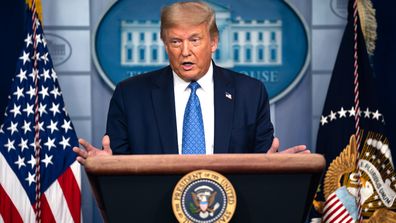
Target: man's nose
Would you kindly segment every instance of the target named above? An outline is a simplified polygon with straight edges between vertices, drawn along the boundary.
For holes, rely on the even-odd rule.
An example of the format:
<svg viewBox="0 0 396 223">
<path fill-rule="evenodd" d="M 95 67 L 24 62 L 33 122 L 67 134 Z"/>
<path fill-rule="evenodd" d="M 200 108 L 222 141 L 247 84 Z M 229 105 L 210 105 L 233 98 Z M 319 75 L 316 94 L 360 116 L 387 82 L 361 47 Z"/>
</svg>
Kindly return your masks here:
<svg viewBox="0 0 396 223">
<path fill-rule="evenodd" d="M 186 57 L 190 55 L 191 54 L 189 41 L 183 41 L 183 43 L 181 47 L 182 47 L 182 56 Z"/>
</svg>

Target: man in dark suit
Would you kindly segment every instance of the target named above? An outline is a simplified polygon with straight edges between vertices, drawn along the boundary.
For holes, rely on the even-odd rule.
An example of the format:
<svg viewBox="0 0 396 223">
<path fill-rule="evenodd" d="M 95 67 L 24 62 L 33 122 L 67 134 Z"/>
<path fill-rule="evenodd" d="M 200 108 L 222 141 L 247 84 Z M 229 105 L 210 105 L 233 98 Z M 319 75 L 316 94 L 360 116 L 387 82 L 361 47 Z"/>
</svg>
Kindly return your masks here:
<svg viewBox="0 0 396 223">
<path fill-rule="evenodd" d="M 263 84 L 259 81 L 242 74 L 218 67 L 213 62 L 211 58 L 218 45 L 218 31 L 215 21 L 214 11 L 204 2 L 178 2 L 165 7 L 161 12 L 161 37 L 169 57 L 170 65 L 162 69 L 127 79 L 118 84 L 111 100 L 109 109 L 107 125 L 107 134 L 103 139 L 103 150 L 98 150 L 84 140 L 80 140 L 80 144 L 84 146 L 86 151 L 75 147 L 74 151 L 79 155 L 78 159 L 82 164 L 88 156 L 116 154 L 175 154 L 196 153 L 200 154 L 231 153 L 276 152 L 279 146 L 279 141 L 273 137 L 273 127 L 270 120 L 269 101 L 268 96 Z M 310 152 L 303 146 L 298 146 L 285 150 L 288 152 Z"/>
</svg>

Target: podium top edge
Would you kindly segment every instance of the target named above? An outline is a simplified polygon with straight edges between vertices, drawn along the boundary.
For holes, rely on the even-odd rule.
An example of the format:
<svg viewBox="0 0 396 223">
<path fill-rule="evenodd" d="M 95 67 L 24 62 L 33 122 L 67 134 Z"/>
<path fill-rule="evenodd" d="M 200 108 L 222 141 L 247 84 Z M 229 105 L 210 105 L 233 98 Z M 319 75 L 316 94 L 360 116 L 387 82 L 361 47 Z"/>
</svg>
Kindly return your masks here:
<svg viewBox="0 0 396 223">
<path fill-rule="evenodd" d="M 203 169 L 211 170 L 223 173 L 233 173 L 237 174 L 250 173 L 321 173 L 325 167 L 325 160 L 323 156 L 319 154 L 278 154 L 224 154 L 202 155 L 124 155 L 100 156 L 86 159 L 85 170 L 92 175 L 151 175 L 158 174 L 162 175 L 175 174 L 184 174 L 194 170 Z"/>
</svg>

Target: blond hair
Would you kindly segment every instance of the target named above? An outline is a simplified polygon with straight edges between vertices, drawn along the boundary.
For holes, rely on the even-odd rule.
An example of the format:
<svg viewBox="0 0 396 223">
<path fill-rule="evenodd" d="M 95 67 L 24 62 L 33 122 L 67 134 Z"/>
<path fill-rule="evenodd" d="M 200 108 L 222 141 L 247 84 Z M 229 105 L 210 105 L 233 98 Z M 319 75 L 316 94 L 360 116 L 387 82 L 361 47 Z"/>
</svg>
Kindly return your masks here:
<svg viewBox="0 0 396 223">
<path fill-rule="evenodd" d="M 207 24 L 209 28 L 210 36 L 212 39 L 218 36 L 218 29 L 215 20 L 215 15 L 214 11 L 207 3 L 200 1 L 190 1 L 188 2 L 177 2 L 170 5 L 164 7 L 161 11 L 161 39 L 165 42 L 165 33 L 167 29 L 183 24 L 184 25 L 196 25 Z"/>
</svg>

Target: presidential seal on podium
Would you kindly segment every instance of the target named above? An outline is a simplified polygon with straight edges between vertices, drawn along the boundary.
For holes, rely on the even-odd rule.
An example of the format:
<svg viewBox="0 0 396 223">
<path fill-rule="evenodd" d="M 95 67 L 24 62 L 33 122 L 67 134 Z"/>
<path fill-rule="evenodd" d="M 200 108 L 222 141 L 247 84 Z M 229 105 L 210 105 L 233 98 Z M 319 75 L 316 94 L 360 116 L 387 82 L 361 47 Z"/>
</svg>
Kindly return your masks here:
<svg viewBox="0 0 396 223">
<path fill-rule="evenodd" d="M 237 200 L 235 191 L 232 185 L 228 179 L 222 175 L 216 172 L 208 170 L 197 170 L 189 173 L 179 180 L 173 191 L 172 200 L 172 208 L 176 217 L 179 222 L 209 223 L 216 222 L 229 222 L 231 219 L 235 211 Z"/>
</svg>

